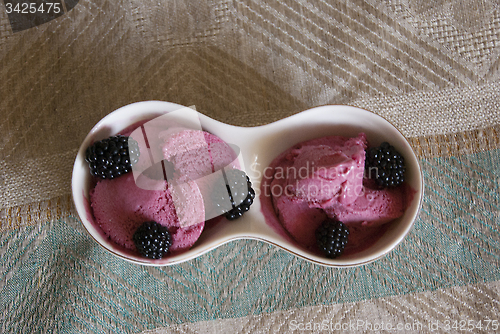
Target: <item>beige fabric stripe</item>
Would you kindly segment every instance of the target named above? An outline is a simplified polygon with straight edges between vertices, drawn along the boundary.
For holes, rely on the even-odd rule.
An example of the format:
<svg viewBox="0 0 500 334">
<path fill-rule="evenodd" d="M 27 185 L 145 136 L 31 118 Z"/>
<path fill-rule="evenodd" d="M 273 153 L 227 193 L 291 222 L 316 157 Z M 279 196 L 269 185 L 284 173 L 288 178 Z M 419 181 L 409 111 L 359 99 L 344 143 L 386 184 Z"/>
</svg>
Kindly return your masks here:
<svg viewBox="0 0 500 334">
<path fill-rule="evenodd" d="M 270 49 L 279 51 L 281 57 L 285 57 L 296 66 L 306 69 L 327 85 L 331 84 L 332 78 L 340 86 L 354 82 L 358 91 L 372 94 L 407 91 L 429 86 L 444 88 L 450 83 L 459 84 L 463 82 L 471 83 L 479 80 L 476 74 L 459 62 L 455 61 L 434 46 L 424 41 L 413 32 L 395 22 L 379 8 L 359 1 L 354 5 L 337 4 L 333 5 L 322 2 L 312 5 L 307 3 L 299 4 L 289 1 L 275 2 L 268 4 L 247 0 L 236 2 L 236 12 L 237 24 L 256 40 L 262 42 Z M 443 61 L 457 71 L 444 71 Z M 354 94 L 353 87 L 345 86 L 347 94 Z M 359 62 L 366 66 L 352 66 Z M 329 47 L 330 43 L 336 46 L 334 50 Z M 315 72 L 318 66 L 322 69 Z"/>
<path fill-rule="evenodd" d="M 362 8 L 343 3 L 332 5 L 323 1 L 314 6 L 309 5 L 311 12 L 320 17 L 325 14 L 342 24 L 342 29 L 333 29 L 329 27 L 328 31 L 335 36 L 339 36 L 348 46 L 355 48 L 361 55 L 354 58 L 366 58 L 362 63 L 368 63 L 373 62 L 378 69 L 374 71 L 382 77 L 377 81 L 378 85 L 393 82 L 394 86 L 406 91 L 417 89 L 426 89 L 431 83 L 442 88 L 448 85 L 448 81 L 453 81 L 452 77 L 448 75 L 441 77 L 422 64 L 427 60 L 425 56 L 411 48 L 406 40 L 397 37 L 398 26 L 388 25 L 378 19 L 384 16 L 378 12 L 379 8 L 365 12 Z M 329 20 L 324 20 L 321 25 L 329 25 Z M 413 79 L 421 77 L 422 83 Z M 402 86 L 401 81 L 405 83 Z M 345 52 L 348 54 L 353 52 Z"/>
<path fill-rule="evenodd" d="M 47 200 L 71 193 L 71 176 L 73 164 L 77 154 L 77 150 L 72 150 L 62 154 L 57 154 L 47 155 L 41 158 L 24 159 L 16 162 L 0 161 L 0 195 L 0 209 L 10 207 Z"/>
<path fill-rule="evenodd" d="M 26 226 L 30 226 L 40 224 L 44 222 L 54 221 L 72 215 L 77 215 L 76 211 L 73 204 L 71 195 L 67 194 L 58 197 L 33 203 L 26 204 L 13 207 L 9 207 L 0 209 L 0 232 L 4 232 L 10 230 Z"/>
<path fill-rule="evenodd" d="M 432 136 L 439 134 L 448 134 L 469 131 L 493 126 L 500 123 L 500 81 L 483 85 L 461 88 L 451 88 L 433 92 L 417 92 L 396 96 L 388 96 L 381 98 L 366 99 L 354 101 L 353 105 L 369 110 L 385 118 L 398 128 L 406 137 Z"/>
<path fill-rule="evenodd" d="M 324 306 L 316 306 L 232 319 L 227 319 L 189 323 L 141 332 L 145 334 L 186 333 L 297 333 L 305 332 L 310 333 L 345 332 L 352 333 L 383 332 L 412 333 L 461 333 L 466 332 L 469 320 L 473 322 L 476 327 L 480 320 L 483 330 L 475 329 L 471 332 L 495 332 L 492 320 L 497 320 L 500 312 L 500 281 L 484 283 L 441 289 L 435 291 L 383 298 L 357 302 Z M 403 326 L 402 330 L 387 330 L 388 326 L 395 328 Z M 312 327 L 309 331 L 307 325 Z"/>
<path fill-rule="evenodd" d="M 355 98 L 359 96 L 349 84 L 351 82 L 356 82 L 356 88 L 358 91 L 373 95 L 382 93 L 375 87 L 363 82 L 356 78 L 363 75 L 357 68 L 351 68 L 347 61 L 340 56 L 334 54 L 330 55 L 333 59 L 331 67 L 326 69 L 321 67 L 313 60 L 318 60 L 294 38 L 290 36 L 284 36 L 280 32 L 279 28 L 263 16 L 259 8 L 253 8 L 252 3 L 237 3 L 237 24 L 250 36 L 256 40 L 264 44 L 266 48 L 279 54 L 281 58 L 285 59 L 299 68 L 305 69 L 317 79 L 325 85 L 331 85 L 333 80 L 335 84 L 343 90 L 343 94 L 347 95 L 351 98 Z M 384 93 L 390 93 L 390 90 L 382 89 Z M 352 72 L 347 71 L 346 68 L 351 69 Z M 305 52 L 305 55 L 296 51 Z"/>
<path fill-rule="evenodd" d="M 428 158 L 454 156 L 473 153 L 500 148 L 500 124 L 496 126 L 475 130 L 443 135 L 426 136 L 409 138 L 409 142 L 417 155 L 422 158 Z"/>
<path fill-rule="evenodd" d="M 373 0 L 364 1 L 362 0 L 354 0 L 353 3 L 356 3 L 369 17 L 371 13 L 376 13 L 377 20 L 377 24 L 370 27 L 372 31 L 376 31 L 385 26 L 390 30 L 394 29 L 403 36 L 406 43 L 416 51 L 413 55 L 416 58 L 421 58 L 423 63 L 428 65 L 428 69 L 457 84 L 462 81 L 468 84 L 480 81 L 478 75 L 468 68 L 467 64 L 460 60 L 456 60 L 452 53 L 447 54 L 445 50 L 436 45 L 431 44 L 417 34 L 407 25 L 407 21 L 400 21 L 394 18 L 393 13 L 385 11 L 386 7 L 380 5 L 379 1 Z M 451 66 L 451 69 L 447 69 L 447 65 Z M 425 61 L 427 57 L 429 57 L 429 61 Z"/>
</svg>

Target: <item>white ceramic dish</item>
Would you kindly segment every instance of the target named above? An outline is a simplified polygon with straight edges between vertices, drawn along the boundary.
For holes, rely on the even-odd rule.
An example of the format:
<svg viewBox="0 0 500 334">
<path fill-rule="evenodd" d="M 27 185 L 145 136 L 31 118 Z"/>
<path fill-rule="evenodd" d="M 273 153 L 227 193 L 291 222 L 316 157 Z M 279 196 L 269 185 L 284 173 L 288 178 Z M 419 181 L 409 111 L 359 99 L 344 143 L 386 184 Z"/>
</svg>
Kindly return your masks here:
<svg viewBox="0 0 500 334">
<path fill-rule="evenodd" d="M 416 192 L 404 215 L 396 220 L 376 243 L 364 251 L 335 259 L 330 259 L 314 254 L 294 243 L 285 235 L 268 224 L 261 211 L 261 203 L 258 195 L 251 209 L 241 218 L 231 222 L 223 221 L 204 231 L 194 246 L 186 252 L 160 260 L 148 260 L 111 243 L 94 224 L 89 199 L 89 192 L 93 183 L 85 158 L 85 150 L 92 142 L 106 138 L 119 132 L 138 121 L 147 120 L 184 107 L 176 104 L 158 101 L 147 101 L 124 106 L 103 118 L 89 133 L 82 144 L 75 161 L 72 178 L 72 190 L 75 206 L 84 226 L 93 238 L 108 251 L 126 260 L 143 265 L 161 266 L 179 263 L 195 258 L 229 241 L 240 239 L 255 239 L 270 243 L 311 262 L 322 265 L 336 267 L 347 267 L 366 264 L 383 257 L 400 243 L 411 229 L 420 209 L 423 197 L 423 178 L 416 156 L 405 138 L 397 129 L 384 119 L 368 111 L 348 106 L 323 106 L 314 108 L 264 126 L 244 128 L 228 125 L 199 114 L 200 121 L 203 129 L 240 148 L 245 170 L 250 177 L 255 188 L 259 188 L 263 171 L 276 156 L 293 145 L 302 141 L 329 135 L 356 136 L 360 131 L 366 134 L 370 145 L 375 146 L 387 140 L 399 150 L 405 158 L 407 169 L 406 181 Z"/>
</svg>

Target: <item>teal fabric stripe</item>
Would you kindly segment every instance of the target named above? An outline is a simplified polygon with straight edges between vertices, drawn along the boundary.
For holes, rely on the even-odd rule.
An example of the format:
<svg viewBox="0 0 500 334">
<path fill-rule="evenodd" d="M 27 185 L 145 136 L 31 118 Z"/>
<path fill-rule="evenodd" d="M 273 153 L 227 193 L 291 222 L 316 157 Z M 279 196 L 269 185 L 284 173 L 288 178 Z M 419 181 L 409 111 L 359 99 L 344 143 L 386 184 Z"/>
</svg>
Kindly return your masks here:
<svg viewBox="0 0 500 334">
<path fill-rule="evenodd" d="M 500 198 L 498 192 L 500 180 L 500 149 L 467 156 L 422 160 L 426 194 L 421 213 L 407 239 L 394 251 L 379 261 L 359 268 L 331 269 L 311 264 L 273 246 L 253 240 L 240 240 L 222 246 L 194 260 L 176 266 L 160 268 L 141 267 L 121 260 L 107 253 L 90 238 L 76 218 L 6 232 L 0 236 L 0 307 L 7 311 L 0 325 L 1 333 L 132 333 L 172 324 L 253 315 L 300 307 L 350 302 L 496 280 L 500 280 Z"/>
</svg>

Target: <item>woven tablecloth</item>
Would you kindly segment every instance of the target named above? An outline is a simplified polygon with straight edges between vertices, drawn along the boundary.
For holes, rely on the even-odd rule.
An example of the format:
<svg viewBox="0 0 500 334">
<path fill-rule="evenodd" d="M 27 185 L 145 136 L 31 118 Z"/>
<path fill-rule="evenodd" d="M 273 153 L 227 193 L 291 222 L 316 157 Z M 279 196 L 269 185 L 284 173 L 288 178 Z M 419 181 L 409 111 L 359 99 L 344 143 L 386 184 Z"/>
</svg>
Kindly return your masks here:
<svg viewBox="0 0 500 334">
<path fill-rule="evenodd" d="M 5 5 L 0 7 L 0 333 L 206 333 L 443 332 L 499 332 L 500 312 L 500 111 L 500 2 L 492 0 L 425 1 L 421 0 L 154 0 L 81 0 L 72 8 L 65 1 L 64 14 L 44 24 L 14 32 Z M 70 182 L 72 167 L 79 146 L 90 129 L 106 114 L 126 104 L 146 100 L 163 100 L 196 107 L 199 112 L 222 122 L 246 127 L 266 124 L 318 105 L 345 104 L 365 108 L 389 120 L 408 138 L 420 161 L 425 181 L 425 199 L 416 223 L 404 242 L 384 258 L 365 266 L 342 269 L 314 265 L 276 247 L 258 241 L 244 240 L 230 242 L 192 261 L 161 268 L 135 266 L 108 253 L 91 238 L 81 224 L 72 203 Z"/>
</svg>

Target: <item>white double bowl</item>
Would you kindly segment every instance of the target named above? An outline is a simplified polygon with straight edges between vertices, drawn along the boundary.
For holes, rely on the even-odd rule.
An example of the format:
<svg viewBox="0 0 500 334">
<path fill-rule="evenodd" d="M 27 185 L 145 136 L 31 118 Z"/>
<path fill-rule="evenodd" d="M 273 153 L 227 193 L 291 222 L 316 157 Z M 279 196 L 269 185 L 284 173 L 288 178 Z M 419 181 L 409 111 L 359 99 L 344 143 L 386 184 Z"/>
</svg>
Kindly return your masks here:
<svg viewBox="0 0 500 334">
<path fill-rule="evenodd" d="M 147 101 L 127 105 L 107 115 L 90 131 L 81 146 L 74 164 L 72 180 L 72 190 L 74 202 L 81 221 L 91 236 L 108 251 L 128 261 L 143 265 L 162 266 L 180 263 L 197 257 L 225 243 L 239 239 L 256 239 L 279 247 L 297 256 L 317 264 L 334 267 L 348 267 L 366 264 L 381 258 L 400 244 L 411 229 L 418 215 L 423 199 L 423 179 L 418 160 L 405 137 L 391 124 L 381 117 L 363 109 L 347 106 L 336 105 L 316 107 L 267 125 L 255 127 L 239 127 L 221 123 L 202 114 L 197 114 L 202 128 L 240 149 L 240 161 L 251 180 L 255 188 L 259 188 L 266 168 L 276 156 L 299 142 L 324 136 L 339 135 L 353 137 L 364 131 L 371 146 L 376 146 L 385 141 L 389 142 L 404 156 L 407 170 L 405 182 L 416 191 L 403 216 L 391 222 L 389 228 L 375 244 L 357 253 L 347 255 L 334 259 L 325 258 L 302 247 L 296 243 L 278 226 L 270 226 L 261 209 L 261 197 L 257 196 L 250 210 L 241 218 L 234 221 L 221 222 L 203 232 L 192 248 L 180 254 L 170 255 L 160 260 L 150 260 L 123 249 L 109 240 L 94 221 L 89 195 L 93 182 L 85 156 L 86 149 L 94 142 L 119 133 L 134 124 L 173 112 L 186 107 L 176 104 L 158 101 Z"/>
</svg>

